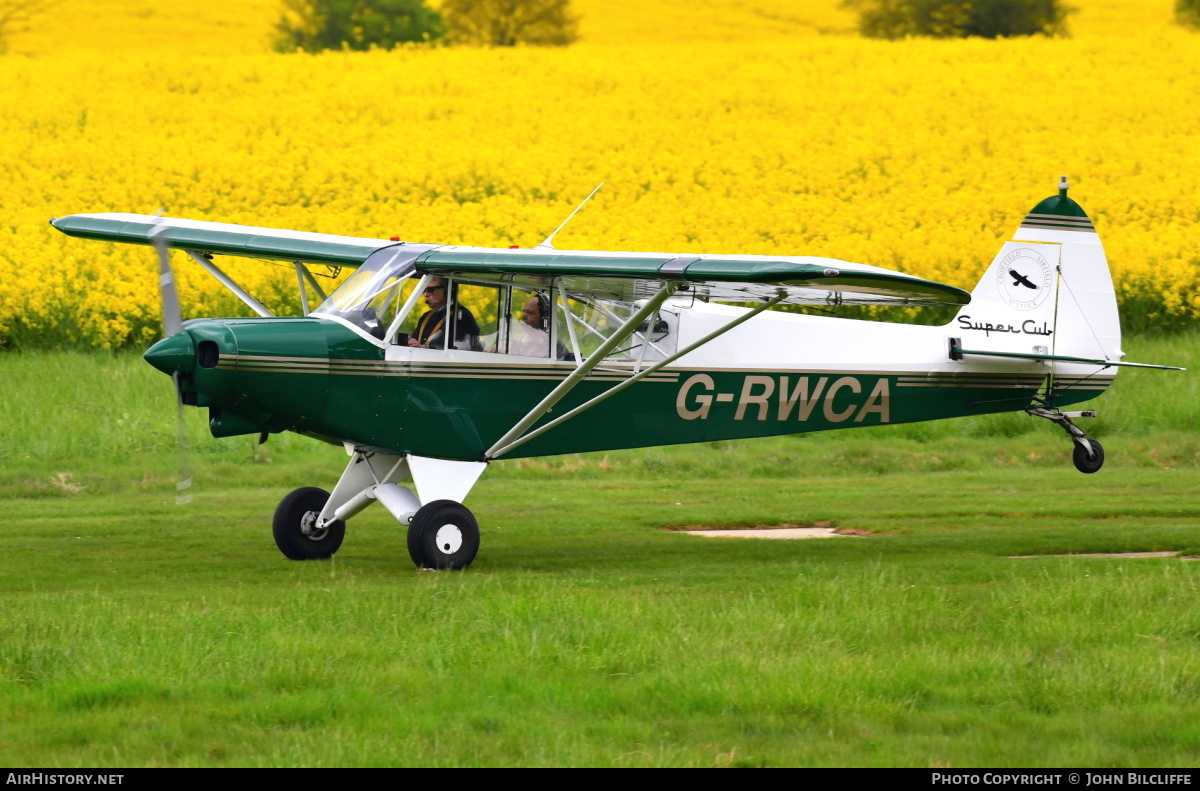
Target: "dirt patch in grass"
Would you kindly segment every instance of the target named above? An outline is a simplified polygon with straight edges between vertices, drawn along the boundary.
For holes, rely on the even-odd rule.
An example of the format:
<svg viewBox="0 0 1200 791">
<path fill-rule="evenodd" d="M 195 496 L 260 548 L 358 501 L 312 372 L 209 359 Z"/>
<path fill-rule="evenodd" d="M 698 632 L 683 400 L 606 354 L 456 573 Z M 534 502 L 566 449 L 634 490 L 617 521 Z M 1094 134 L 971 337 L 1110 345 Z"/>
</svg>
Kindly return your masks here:
<svg viewBox="0 0 1200 791">
<path fill-rule="evenodd" d="M 874 535 L 868 531 L 852 528 L 838 528 L 834 522 L 816 522 L 811 524 L 745 525 L 711 526 L 705 525 L 666 526 L 660 529 L 673 532 L 680 532 L 709 537 L 784 539 L 799 539 L 845 537 L 858 537 Z"/>
<path fill-rule="evenodd" d="M 735 531 L 755 531 L 781 529 L 813 528 L 836 529 L 838 523 L 830 521 L 818 521 L 804 524 L 788 523 L 779 524 L 731 525 L 665 525 L 658 529 L 670 532 Z"/>
</svg>

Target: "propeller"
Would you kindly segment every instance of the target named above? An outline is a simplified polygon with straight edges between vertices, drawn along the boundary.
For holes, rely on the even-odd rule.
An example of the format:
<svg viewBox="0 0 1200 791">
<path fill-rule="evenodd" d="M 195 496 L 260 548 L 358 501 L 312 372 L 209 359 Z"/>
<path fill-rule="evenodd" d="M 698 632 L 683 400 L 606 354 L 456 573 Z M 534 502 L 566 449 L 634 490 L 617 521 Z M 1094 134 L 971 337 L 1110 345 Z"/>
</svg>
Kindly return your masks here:
<svg viewBox="0 0 1200 791">
<path fill-rule="evenodd" d="M 153 245 L 158 253 L 160 290 L 165 338 L 183 332 L 183 318 L 170 260 L 167 238 L 167 227 L 158 220 L 150 235 Z M 186 430 L 181 373 L 175 370 L 172 374 L 176 398 L 177 416 L 177 454 L 176 503 L 181 506 L 191 501 L 192 472 Z M 161 216 L 161 210 L 155 214 L 156 219 Z"/>
</svg>

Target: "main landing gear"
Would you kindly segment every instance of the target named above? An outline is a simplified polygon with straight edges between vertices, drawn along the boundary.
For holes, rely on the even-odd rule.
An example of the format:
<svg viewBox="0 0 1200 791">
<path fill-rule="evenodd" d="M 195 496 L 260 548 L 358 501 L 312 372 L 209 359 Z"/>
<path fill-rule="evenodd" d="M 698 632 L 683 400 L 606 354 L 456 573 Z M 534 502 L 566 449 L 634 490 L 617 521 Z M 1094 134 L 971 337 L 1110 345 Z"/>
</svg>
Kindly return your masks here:
<svg viewBox="0 0 1200 791">
<path fill-rule="evenodd" d="M 316 521 L 329 498 L 329 493 L 317 487 L 303 487 L 290 492 L 278 505 L 273 518 L 273 531 L 275 542 L 282 553 L 291 560 L 321 559 L 331 557 L 341 545 L 345 534 L 345 522 L 334 521 L 319 527 Z"/>
<path fill-rule="evenodd" d="M 480 534 L 478 524 L 471 512 L 461 504 L 448 500 L 437 500 L 421 507 L 414 516 L 408 529 L 407 544 L 410 557 L 420 569 L 457 570 L 467 567 L 476 556 L 480 545 Z"/>
<path fill-rule="evenodd" d="M 1096 473 L 1102 466 L 1105 458 L 1103 448 L 1097 440 L 1088 437 L 1084 431 L 1074 424 L 1072 417 L 1096 417 L 1096 411 L 1062 412 L 1056 409 L 1044 407 L 1030 407 L 1025 410 L 1028 414 L 1049 419 L 1064 429 L 1074 442 L 1073 463 L 1080 472 L 1087 474 Z"/>
<path fill-rule="evenodd" d="M 287 494 L 277 507 L 273 520 L 273 533 L 278 548 L 290 560 L 308 560 L 332 557 L 344 540 L 346 522 L 376 500 L 407 529 L 407 545 L 413 564 L 422 569 L 457 570 L 466 568 L 475 558 L 481 542 L 477 519 L 461 503 L 484 470 L 486 463 L 453 461 L 352 450 L 350 463 L 331 494 L 316 487 L 304 487 Z M 411 478 L 418 493 L 397 483 Z"/>
</svg>

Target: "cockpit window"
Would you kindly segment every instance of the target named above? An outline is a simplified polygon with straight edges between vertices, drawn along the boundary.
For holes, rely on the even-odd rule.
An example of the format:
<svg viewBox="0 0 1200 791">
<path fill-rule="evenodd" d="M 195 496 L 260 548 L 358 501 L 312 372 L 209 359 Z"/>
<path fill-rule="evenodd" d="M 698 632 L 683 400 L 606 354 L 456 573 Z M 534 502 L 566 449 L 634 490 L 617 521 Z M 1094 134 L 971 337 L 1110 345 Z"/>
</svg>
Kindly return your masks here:
<svg viewBox="0 0 1200 791">
<path fill-rule="evenodd" d="M 565 311 L 560 290 L 551 282 L 539 289 L 482 279 L 465 282 L 450 277 L 432 276 L 424 279 L 416 275 L 416 259 L 432 246 L 402 244 L 381 249 L 372 254 L 313 314 L 341 317 L 382 341 L 390 327 L 397 323 L 391 343 L 430 349 L 484 352 L 571 361 L 592 356 L 637 309 L 637 304 L 601 299 L 581 294 L 567 294 Z M 606 354 L 606 358 L 642 362 L 664 359 L 676 350 L 677 315 L 666 308 L 644 322 L 627 338 Z M 400 323 L 395 321 L 406 304 L 410 307 Z M 413 293 L 418 285 L 424 283 L 424 293 Z"/>
<path fill-rule="evenodd" d="M 353 323 L 375 337 L 382 340 L 388 327 L 418 281 L 411 277 L 415 270 L 415 259 L 429 247 L 424 246 L 396 245 L 376 251 L 335 291 L 312 313 L 318 315 L 334 315 Z"/>
</svg>

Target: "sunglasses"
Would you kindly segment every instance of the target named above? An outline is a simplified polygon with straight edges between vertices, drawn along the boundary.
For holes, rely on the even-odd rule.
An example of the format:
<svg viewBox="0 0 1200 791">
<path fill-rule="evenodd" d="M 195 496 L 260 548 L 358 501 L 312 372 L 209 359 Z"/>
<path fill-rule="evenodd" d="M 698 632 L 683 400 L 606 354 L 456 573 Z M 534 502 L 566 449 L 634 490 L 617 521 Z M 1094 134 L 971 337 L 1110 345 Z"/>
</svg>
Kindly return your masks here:
<svg viewBox="0 0 1200 791">
<path fill-rule="evenodd" d="M 425 288 L 423 293 L 428 294 L 440 290 L 445 290 L 445 285 L 439 285 L 437 286 L 429 286 Z"/>
</svg>

